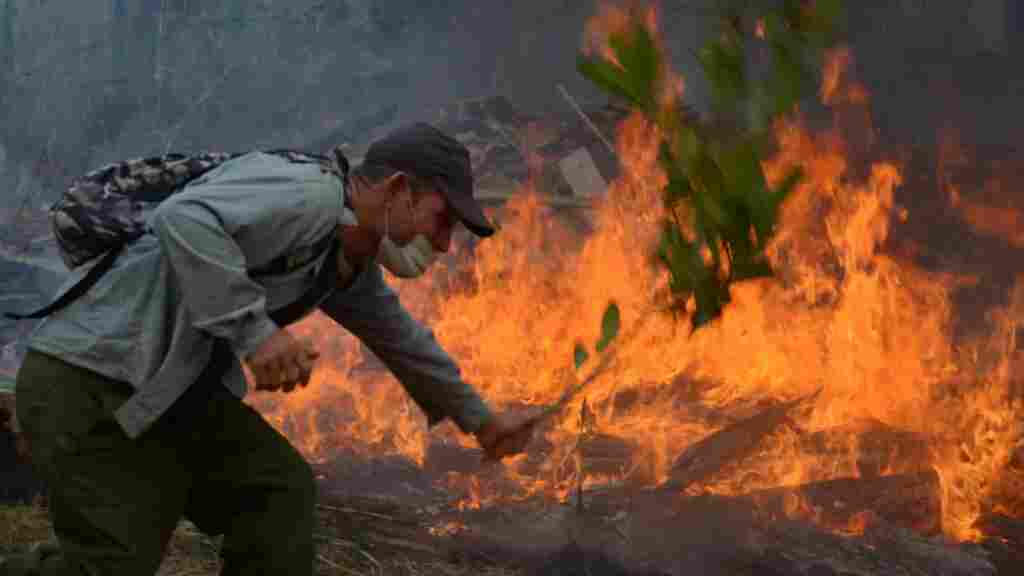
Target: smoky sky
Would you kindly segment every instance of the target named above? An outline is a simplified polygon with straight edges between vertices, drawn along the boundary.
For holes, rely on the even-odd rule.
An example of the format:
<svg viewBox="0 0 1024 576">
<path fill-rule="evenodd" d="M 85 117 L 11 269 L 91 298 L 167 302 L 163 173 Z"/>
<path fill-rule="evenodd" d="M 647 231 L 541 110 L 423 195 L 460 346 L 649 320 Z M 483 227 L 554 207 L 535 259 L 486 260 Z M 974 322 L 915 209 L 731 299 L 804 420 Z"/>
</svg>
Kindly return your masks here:
<svg viewBox="0 0 1024 576">
<path fill-rule="evenodd" d="M 192 0 L 0 0 L 0 70 L 3 201 L 10 205 L 28 180 L 52 200 L 69 177 L 108 161 L 169 151 L 238 150 L 272 146 L 305 147 L 336 131 L 359 140 L 368 125 L 434 117 L 443 106 L 460 99 L 501 94 L 527 113 L 573 113 L 556 88 L 560 83 L 581 103 L 601 103 L 603 96 L 576 73 L 575 65 L 586 20 L 597 11 L 598 0 L 556 0 L 547 2 L 366 0 L 228 0 L 216 4 Z M 980 23 L 967 3 L 901 2 L 849 2 L 843 34 L 854 50 L 856 72 L 871 93 L 875 124 L 893 139 L 928 143 L 943 122 L 956 123 L 969 141 L 1007 144 L 1019 139 L 1022 117 L 1017 111 L 1023 11 L 1014 1 L 1001 3 L 1001 23 Z M 714 31 L 713 0 L 659 1 L 661 26 L 674 68 L 684 76 L 687 102 L 698 110 L 707 110 L 707 92 L 694 55 Z"/>
</svg>

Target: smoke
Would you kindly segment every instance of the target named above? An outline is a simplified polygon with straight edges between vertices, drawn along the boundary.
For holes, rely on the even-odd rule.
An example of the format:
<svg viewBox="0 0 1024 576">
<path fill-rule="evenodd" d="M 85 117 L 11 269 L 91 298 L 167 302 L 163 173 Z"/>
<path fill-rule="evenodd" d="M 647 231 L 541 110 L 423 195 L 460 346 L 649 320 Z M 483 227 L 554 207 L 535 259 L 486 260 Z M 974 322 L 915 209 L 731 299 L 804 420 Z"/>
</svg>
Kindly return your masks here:
<svg viewBox="0 0 1024 576">
<path fill-rule="evenodd" d="M 371 117 L 386 123 L 432 118 L 440 107 L 458 99 L 502 94 L 527 112 L 569 111 L 555 88 L 561 83 L 582 103 L 603 97 L 574 70 L 585 19 L 594 13 L 597 0 L 526 3 L 460 0 L 442 3 L 378 2 L 367 0 L 236 0 L 213 4 L 184 0 L 151 0 L 137 3 L 108 0 L 54 0 L 44 3 L 16 2 L 11 70 L 5 70 L 6 113 L 0 142 L 16 164 L 35 165 L 42 157 L 59 160 L 41 176 L 52 197 L 67 179 L 95 166 L 127 157 L 199 149 L 239 150 L 269 146 L 308 146 L 339 130 L 352 139 L 366 139 L 369 130 L 358 121 Z M 679 38 L 680 66 L 691 66 L 706 15 L 673 8 L 669 36 Z M 1 196 L 9 201 L 9 185 Z"/>
</svg>

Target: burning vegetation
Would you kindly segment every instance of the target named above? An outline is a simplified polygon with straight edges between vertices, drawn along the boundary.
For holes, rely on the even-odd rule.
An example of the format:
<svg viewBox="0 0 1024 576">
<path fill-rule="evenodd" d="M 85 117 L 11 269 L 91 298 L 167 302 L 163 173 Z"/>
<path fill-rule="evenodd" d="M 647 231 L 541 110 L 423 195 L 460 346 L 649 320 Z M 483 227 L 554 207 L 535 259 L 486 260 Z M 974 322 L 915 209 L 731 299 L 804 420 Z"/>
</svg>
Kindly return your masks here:
<svg viewBox="0 0 1024 576">
<path fill-rule="evenodd" d="M 1013 189 L 1012 170 L 981 174 L 952 130 L 943 135 L 930 188 L 920 186 L 916 166 L 883 144 L 884 135 L 870 123 L 871 92 L 854 78 L 852 51 L 840 46 L 826 51 L 817 95 L 828 121 L 797 111 L 765 125 L 772 147 L 761 163 L 767 193 L 780 194 L 776 227 L 750 240 L 766 257 L 738 282 L 717 282 L 739 271 L 734 247 L 714 276 L 719 300 L 679 299 L 673 269 L 655 265 L 674 206 L 664 199 L 672 180 L 664 160 L 665 109 L 681 122 L 682 80 L 668 73 L 649 105 L 620 116 L 611 135 L 618 174 L 603 195 L 570 199 L 544 194 L 534 139 L 544 140 L 545 126 L 529 119 L 500 133 L 528 162 L 527 178 L 493 214 L 501 233 L 477 245 L 466 238 L 424 278 L 392 282 L 407 307 L 430 326 L 471 383 L 497 408 L 528 416 L 541 412 L 582 381 L 587 387 L 539 425 L 528 453 L 498 464 L 482 464 L 474 442 L 446 423 L 434 431 L 386 369 L 353 338 L 316 314 L 293 329 L 318 340 L 322 359 L 309 385 L 288 395 L 258 395 L 250 401 L 315 463 L 326 495 L 319 512 L 341 538 L 383 530 L 377 544 L 428 555 L 439 542 L 468 539 L 458 553 L 486 555 L 487 546 L 474 538 L 474 523 L 495 527 L 491 511 L 518 511 L 527 516 L 510 537 L 535 543 L 551 531 L 523 510 L 569 508 L 582 519 L 557 522 L 575 541 L 595 514 L 629 546 L 639 548 L 660 529 L 661 552 L 699 541 L 710 559 L 722 533 L 737 547 L 789 550 L 788 566 L 812 567 L 826 547 L 836 568 L 850 565 L 865 574 L 895 573 L 863 557 L 898 555 L 907 574 L 993 573 L 986 559 L 953 551 L 983 541 L 1009 566 L 1024 559 L 1024 397 L 1016 339 L 1024 312 L 1024 277 L 1007 287 L 999 305 L 966 301 L 957 294 L 988 279 L 959 259 L 925 263 L 931 229 L 953 230 L 964 244 L 996 241 L 1012 250 L 1022 247 L 1022 211 L 992 201 Z M 636 23 L 626 11 L 605 6 L 587 26 L 587 50 L 618 66 L 624 65 L 606 37 Z M 609 302 L 615 302 L 623 327 L 614 344 L 583 363 L 578 344 L 594 351 Z M 687 530 L 711 532 L 707 541 L 673 533 L 681 525 L 660 523 L 673 511 L 688 517 Z M 767 560 L 722 573 L 764 573 L 783 564 Z M 657 13 L 645 9 L 640 20 L 657 44 Z M 765 41 L 777 24 L 757 19 L 752 35 Z M 370 559 L 358 542 L 335 538 L 330 541 Z M 388 505 L 369 499 L 356 506 L 350 492 L 390 498 Z M 680 221 L 681 235 L 692 241 L 692 225 Z M 709 249 L 700 255 L 709 269 L 715 256 Z M 420 510 L 411 517 L 394 500 Z M 947 559 L 961 571 L 936 568 Z"/>
<path fill-rule="evenodd" d="M 766 517 L 797 518 L 839 534 L 862 534 L 876 525 L 896 525 L 962 542 L 983 540 L 996 519 L 1024 519 L 1022 445 L 1024 419 L 1015 366 L 1017 323 L 1024 309 L 1024 283 L 1006 305 L 990 311 L 983 328 L 958 332 L 958 315 L 978 313 L 958 305 L 953 294 L 980 279 L 964 270 L 921 266 L 906 243 L 891 239 L 894 227 L 930 214 L 900 199 L 908 168 L 877 145 L 878 132 L 869 122 L 870 92 L 852 78 L 853 54 L 841 47 L 828 52 L 819 97 L 832 116 L 832 128 L 819 129 L 797 114 L 773 124 L 775 150 L 761 165 L 771 187 L 799 168 L 804 176 L 781 205 L 779 227 L 765 249 L 775 276 L 731 284 L 721 316 L 695 331 L 656 304 L 668 288 L 668 273 L 651 263 L 665 211 L 661 193 L 669 181 L 659 161 L 660 131 L 639 111 L 620 123 L 614 138 L 621 174 L 598 199 L 585 227 L 552 206 L 528 184 L 496 214 L 502 233 L 476 247 L 464 244 L 426 279 L 395 284 L 406 304 L 433 327 L 440 342 L 460 361 L 465 377 L 498 407 L 528 414 L 557 400 L 567 387 L 591 375 L 592 363 L 573 368 L 574 344 L 596 341 L 606 303 L 618 303 L 624 331 L 588 387 L 539 431 L 529 454 L 486 469 L 477 465 L 471 442 L 446 425 L 433 432 L 389 375 L 357 343 L 314 316 L 297 329 L 320 339 L 324 359 L 310 386 L 287 397 L 260 397 L 255 402 L 327 475 L 327 485 L 345 483 L 330 472 L 344 458 L 402 458 L 450 496 L 452 509 L 477 510 L 534 500 L 569 502 L 588 494 L 660 494 L 667 499 L 740 498 Z M 962 198 L 961 184 L 940 181 L 942 193 L 915 200 L 923 205 L 940 198 L 974 230 L 1005 235 L 1017 243 L 1018 226 L 992 221 Z M 622 26 L 623 13 L 607 9 L 592 26 Z M 452 534 L 460 525 L 449 521 L 433 529 Z M 390 478 L 378 476 L 375 487 L 387 493 Z M 651 10 L 646 21 L 654 31 L 657 17 Z"/>
</svg>

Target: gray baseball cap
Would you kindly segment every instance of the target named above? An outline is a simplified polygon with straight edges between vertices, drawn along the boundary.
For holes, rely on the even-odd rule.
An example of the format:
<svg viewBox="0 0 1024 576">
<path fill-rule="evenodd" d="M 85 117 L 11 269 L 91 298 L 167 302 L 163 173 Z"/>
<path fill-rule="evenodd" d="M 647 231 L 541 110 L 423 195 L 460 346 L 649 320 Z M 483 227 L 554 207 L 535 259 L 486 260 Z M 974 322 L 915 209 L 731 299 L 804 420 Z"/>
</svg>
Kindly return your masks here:
<svg viewBox="0 0 1024 576">
<path fill-rule="evenodd" d="M 378 164 L 411 174 L 416 177 L 428 179 L 437 183 L 451 208 L 467 228 L 479 237 L 489 237 L 496 231 L 474 196 L 474 182 L 468 149 L 457 140 L 431 125 L 420 122 L 396 129 L 371 145 L 364 156 L 363 162 L 371 165 Z"/>
</svg>

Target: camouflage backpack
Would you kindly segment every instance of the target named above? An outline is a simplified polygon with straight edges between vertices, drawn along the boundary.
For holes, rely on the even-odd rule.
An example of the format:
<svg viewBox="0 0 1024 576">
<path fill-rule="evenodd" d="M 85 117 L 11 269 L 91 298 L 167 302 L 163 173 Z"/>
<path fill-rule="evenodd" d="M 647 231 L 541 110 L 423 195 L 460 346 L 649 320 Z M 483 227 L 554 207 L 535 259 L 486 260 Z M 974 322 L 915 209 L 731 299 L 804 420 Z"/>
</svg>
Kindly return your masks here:
<svg viewBox="0 0 1024 576">
<path fill-rule="evenodd" d="M 89 289 L 111 267 L 124 246 L 148 232 L 147 216 L 156 205 L 184 188 L 187 184 L 227 161 L 245 154 L 206 152 L 194 155 L 170 154 L 160 156 L 132 159 L 103 166 L 74 180 L 61 198 L 50 209 L 51 228 L 56 238 L 61 257 L 69 269 L 75 269 L 102 256 L 83 278 L 51 304 L 28 314 L 5 314 L 8 318 L 17 319 L 42 318 L 65 306 Z M 324 172 L 333 174 L 346 181 L 349 165 L 339 148 L 333 148 L 327 157 L 290 150 L 265 150 L 295 163 L 317 163 Z M 254 276 L 283 273 L 309 262 L 328 248 L 332 234 L 317 242 L 309 258 L 299 262 L 284 256 L 249 272 Z"/>
</svg>

